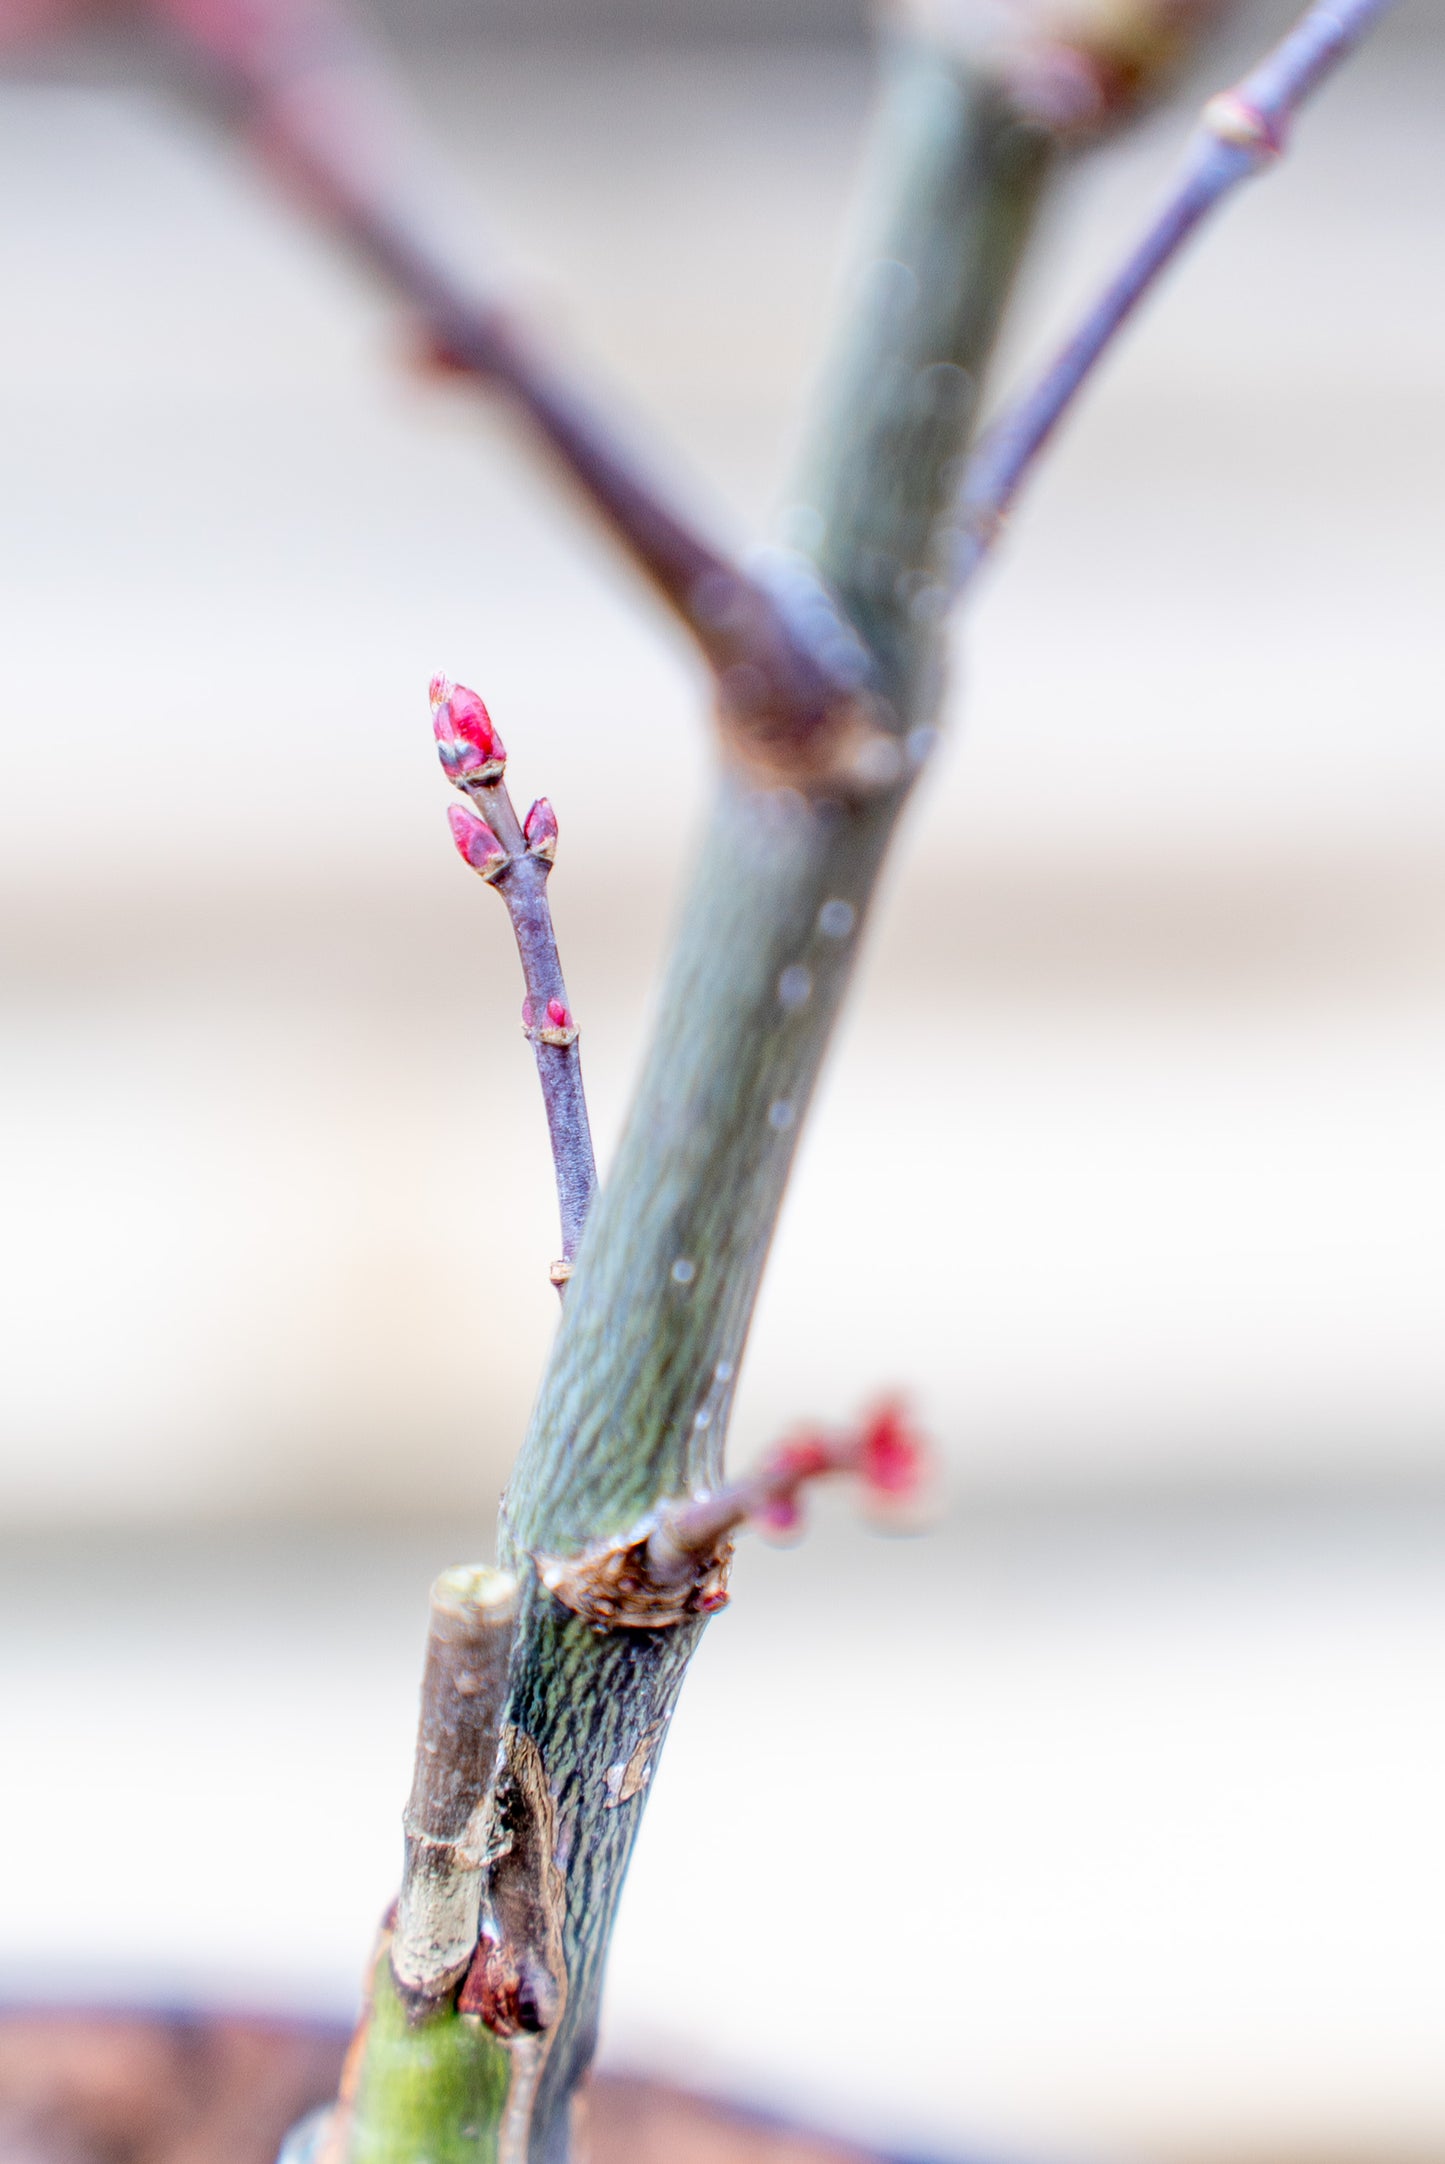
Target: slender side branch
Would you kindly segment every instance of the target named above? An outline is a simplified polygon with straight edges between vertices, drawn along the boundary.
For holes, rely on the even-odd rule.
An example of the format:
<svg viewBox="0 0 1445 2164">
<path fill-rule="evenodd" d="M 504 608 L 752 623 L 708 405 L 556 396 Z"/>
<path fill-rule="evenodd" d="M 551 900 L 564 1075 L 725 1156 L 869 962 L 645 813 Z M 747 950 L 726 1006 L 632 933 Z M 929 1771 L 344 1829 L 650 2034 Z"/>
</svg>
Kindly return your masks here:
<svg viewBox="0 0 1445 2164">
<path fill-rule="evenodd" d="M 507 908 L 519 951 L 526 990 L 522 1023 L 534 1050 L 545 1107 L 557 1185 L 563 1253 L 550 1274 L 560 1290 L 567 1281 L 598 1182 L 582 1078 L 577 1026 L 569 1005 L 550 912 L 547 883 L 554 858 L 559 827 L 549 801 L 541 797 L 520 821 L 505 785 L 506 750 L 479 696 L 438 676 L 431 685 L 434 728 L 444 772 L 479 807 L 482 817 L 455 805 L 448 811 L 454 839 L 462 858 L 499 892 Z"/>
<path fill-rule="evenodd" d="M 924 1475 L 925 1447 L 906 1419 L 902 1405 L 891 1400 L 877 1407 L 857 1428 L 838 1436 L 807 1432 L 776 1447 L 754 1471 L 710 1494 L 668 1508 L 648 1540 L 650 1569 L 662 1580 L 690 1573 L 698 1556 L 711 1552 L 723 1538 L 751 1521 L 775 1533 L 792 1533 L 801 1524 L 801 1491 L 816 1479 L 837 1474 L 855 1475 L 874 1500 L 894 1505 L 915 1494 Z"/>
<path fill-rule="evenodd" d="M 986 431 L 968 465 L 961 494 L 954 570 L 956 593 L 968 583 L 993 545 L 1011 506 L 1037 460 L 1100 361 L 1201 223 L 1238 185 L 1276 160 L 1286 148 L 1291 124 L 1301 106 L 1392 7 L 1396 0 L 1315 0 L 1283 40 L 1237 86 L 1210 99 L 1203 111 L 1199 132 L 1171 193 L 1145 234 L 1035 385 Z"/>
<path fill-rule="evenodd" d="M 727 1604 L 734 1533 L 751 1522 L 775 1533 L 793 1533 L 802 1522 L 801 1491 L 819 1478 L 845 1473 L 859 1477 L 872 1500 L 892 1508 L 916 1495 L 925 1473 L 926 1451 L 897 1402 L 888 1401 L 853 1430 L 832 1437 L 814 1430 L 778 1446 L 747 1476 L 681 1502 L 664 1505 L 623 1538 L 598 1543 L 573 1556 L 536 1556 L 539 1581 L 558 1603 L 597 1630 L 669 1630 L 692 1618 L 709 1616 Z"/>
</svg>

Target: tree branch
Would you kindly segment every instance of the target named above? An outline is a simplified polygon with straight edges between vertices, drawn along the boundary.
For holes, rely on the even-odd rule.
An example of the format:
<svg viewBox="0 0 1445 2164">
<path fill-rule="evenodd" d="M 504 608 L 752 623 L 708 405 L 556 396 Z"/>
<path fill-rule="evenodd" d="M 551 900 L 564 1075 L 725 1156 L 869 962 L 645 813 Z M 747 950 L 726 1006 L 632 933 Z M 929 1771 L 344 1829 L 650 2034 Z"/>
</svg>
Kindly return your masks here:
<svg viewBox="0 0 1445 2164">
<path fill-rule="evenodd" d="M 559 1291 L 567 1284 L 598 1181 L 582 1078 L 577 1026 L 569 1005 L 551 917 L 547 886 L 556 848 L 558 824 L 547 798 L 538 799 L 520 822 L 505 784 L 506 749 L 478 695 L 439 676 L 431 685 L 434 728 L 444 772 L 478 809 L 482 817 L 454 805 L 448 815 L 461 857 L 500 893 L 513 927 L 525 980 L 524 1029 L 533 1045 L 544 1102 L 557 1185 L 563 1252 L 550 1274 Z"/>
<path fill-rule="evenodd" d="M 1239 184 L 1273 163 L 1287 147 L 1291 124 L 1302 105 L 1392 7 L 1396 0 L 1315 0 L 1284 39 L 1237 85 L 1207 101 L 1197 137 L 1173 189 L 1146 232 L 1035 385 L 988 428 L 969 462 L 960 498 L 954 561 L 954 593 L 962 592 L 987 555 L 1033 466 L 1101 360 L 1199 226 Z"/>
<path fill-rule="evenodd" d="M 850 608 L 866 601 L 870 689 L 893 756 L 892 780 L 865 797 L 767 786 L 746 769 L 725 772 L 661 997 L 659 1023 L 613 1170 L 593 1212 L 528 1436 L 509 1485 L 503 1520 L 504 1558 L 565 1557 L 628 1532 L 659 1504 L 717 1487 L 736 1373 L 789 1169 L 890 834 L 928 740 L 941 682 L 941 627 L 907 577 L 926 557 L 1054 148 L 1046 132 L 1023 123 L 1004 88 L 925 45 L 898 40 L 889 53 L 873 178 L 882 204 L 803 484 L 811 562 Z M 594 1629 L 525 1568 L 507 1718 L 538 1743 L 570 1859 L 564 1939 L 568 1994 L 534 2097 L 528 2164 L 564 2164 L 570 2100 L 594 2047 L 604 1953 L 649 1773 L 705 1616 L 692 1612 L 667 1629 Z M 869 305 L 901 272 L 917 305 Z"/>
<path fill-rule="evenodd" d="M 859 733 L 855 678 L 838 671 L 826 615 L 799 616 L 733 560 L 633 448 L 599 401 L 525 333 L 497 291 L 478 285 L 461 252 L 438 244 L 447 191 L 401 98 L 362 31 L 330 0 L 261 0 L 246 8 L 214 0 L 148 0 L 217 73 L 222 93 L 315 218 L 417 315 L 434 350 L 447 364 L 509 398 L 636 566 L 693 637 L 718 681 L 720 719 L 737 746 L 785 763 L 832 764 Z"/>
</svg>

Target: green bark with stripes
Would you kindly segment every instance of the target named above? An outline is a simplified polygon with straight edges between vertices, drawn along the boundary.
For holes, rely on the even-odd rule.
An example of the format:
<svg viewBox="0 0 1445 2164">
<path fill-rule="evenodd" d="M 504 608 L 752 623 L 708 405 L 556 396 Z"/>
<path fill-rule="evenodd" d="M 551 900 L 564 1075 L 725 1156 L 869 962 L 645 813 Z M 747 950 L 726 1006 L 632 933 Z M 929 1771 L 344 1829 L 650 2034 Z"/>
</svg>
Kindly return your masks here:
<svg viewBox="0 0 1445 2164">
<path fill-rule="evenodd" d="M 932 553 L 976 412 L 979 386 L 1052 158 L 1048 140 L 1020 122 L 1003 91 L 923 47 L 900 42 L 888 51 L 869 198 L 878 208 L 793 510 L 797 536 L 863 640 L 880 719 L 901 744 L 895 781 L 861 802 L 766 785 L 737 768 L 723 774 L 663 991 L 657 1028 L 612 1174 L 591 1213 L 536 1409 L 504 1506 L 500 1557 L 524 1578 L 505 1719 L 536 1743 L 557 1810 L 558 1858 L 566 1876 L 564 2013 L 545 2041 L 525 2123 L 507 2105 L 507 2048 L 450 2012 L 409 2028 L 383 1965 L 346 2145 L 348 2164 L 571 2164 L 571 2103 L 592 2056 L 607 1945 L 649 1778 L 703 1623 L 656 1631 L 594 1629 L 541 1590 L 528 1556 L 567 1553 L 630 1530 L 659 1500 L 700 1491 L 718 1480 L 736 1376 L 791 1163 L 895 822 L 910 787 L 941 689 L 942 606 Z"/>
<path fill-rule="evenodd" d="M 510 1554 L 563 1553 L 628 1530 L 657 1502 L 715 1482 L 739 1363 L 797 1139 L 843 994 L 889 838 L 913 776 L 905 755 L 895 786 L 862 803 L 815 799 L 724 774 L 664 986 L 657 1029 L 613 1171 L 592 1213 L 529 1434 L 508 1493 L 503 1530 Z M 976 409 L 978 388 L 1050 161 L 1050 147 L 990 84 L 967 80 L 929 51 L 903 45 L 891 53 L 872 182 L 882 211 L 802 483 L 808 546 L 869 645 L 886 722 L 905 744 L 934 719 L 940 686 L 941 614 L 930 552 Z M 606 1942 L 646 1791 L 618 1805 L 615 1773 L 646 1740 L 654 1764 L 700 1624 L 659 1632 L 600 1632 L 568 1614 L 531 1582 L 519 1619 L 508 1718 L 536 1740 L 554 1792 L 567 1880 L 565 2017 L 550 2042 L 532 2120 L 527 2164 L 569 2164 L 571 2099 L 593 2051 Z"/>
</svg>

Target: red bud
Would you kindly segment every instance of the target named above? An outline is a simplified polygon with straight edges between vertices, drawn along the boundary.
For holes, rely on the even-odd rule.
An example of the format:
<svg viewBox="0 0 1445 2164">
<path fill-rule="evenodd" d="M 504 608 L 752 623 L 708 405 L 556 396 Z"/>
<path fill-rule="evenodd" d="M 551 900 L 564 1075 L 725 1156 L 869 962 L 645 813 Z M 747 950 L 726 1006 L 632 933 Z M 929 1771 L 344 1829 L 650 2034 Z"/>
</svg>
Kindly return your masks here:
<svg viewBox="0 0 1445 2164">
<path fill-rule="evenodd" d="M 773 1456 L 773 1467 L 780 1476 L 795 1480 L 806 1480 L 833 1470 L 837 1462 L 836 1453 L 822 1437 L 804 1437 L 780 1446 Z"/>
<path fill-rule="evenodd" d="M 572 1017 L 569 1010 L 563 1001 L 553 998 L 547 1002 L 547 1021 L 550 1026 L 561 1029 L 569 1029 L 574 1026 Z"/>
<path fill-rule="evenodd" d="M 544 796 L 533 804 L 524 821 L 524 834 L 530 853 L 549 862 L 554 861 L 558 832 L 557 820 L 549 801 Z"/>
<path fill-rule="evenodd" d="M 879 1408 L 866 1422 L 860 1442 L 858 1470 L 866 1485 L 876 1496 L 899 1500 L 915 1493 L 923 1480 L 926 1456 L 922 1440 L 908 1428 L 901 1406 L 891 1403 Z"/>
<path fill-rule="evenodd" d="M 784 1534 L 796 1531 L 802 1522 L 802 1509 L 796 1499 L 790 1496 L 777 1498 L 765 1505 L 759 1515 L 758 1522 L 772 1533 Z"/>
<path fill-rule="evenodd" d="M 480 697 L 466 687 L 449 685 L 445 678 L 434 678 L 430 687 L 434 712 L 434 731 L 443 768 L 455 783 L 474 778 L 498 780 L 505 766 L 506 750 Z"/>
<path fill-rule="evenodd" d="M 454 804 L 448 807 L 448 819 L 457 850 L 467 864 L 485 879 L 494 880 L 507 866 L 509 859 L 499 840 L 485 821 L 461 805 Z"/>
</svg>

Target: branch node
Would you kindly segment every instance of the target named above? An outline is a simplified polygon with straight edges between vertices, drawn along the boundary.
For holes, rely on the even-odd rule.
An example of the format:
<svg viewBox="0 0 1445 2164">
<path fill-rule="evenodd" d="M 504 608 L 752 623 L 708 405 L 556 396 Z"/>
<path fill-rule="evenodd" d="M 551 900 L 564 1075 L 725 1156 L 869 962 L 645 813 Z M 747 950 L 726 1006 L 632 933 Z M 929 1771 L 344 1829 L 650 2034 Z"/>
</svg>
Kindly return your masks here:
<svg viewBox="0 0 1445 2164">
<path fill-rule="evenodd" d="M 1222 142 L 1250 153 L 1261 163 L 1281 154 L 1286 146 L 1286 132 L 1282 117 L 1267 115 L 1234 88 L 1212 96 L 1203 108 L 1201 121 L 1204 128 Z"/>
<path fill-rule="evenodd" d="M 660 1566 L 653 1545 L 661 1522 L 657 1514 L 619 1541 L 599 1543 L 567 1558 L 538 1555 L 534 1558 L 540 1582 L 561 1604 L 600 1630 L 657 1630 L 670 1628 L 694 1617 L 711 1615 L 727 1604 L 732 1545 L 726 1534 L 709 1543 L 704 1552 L 685 1555 L 681 1570 Z"/>
</svg>

